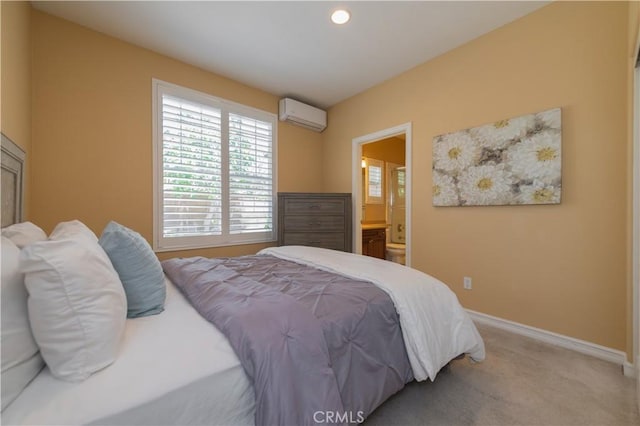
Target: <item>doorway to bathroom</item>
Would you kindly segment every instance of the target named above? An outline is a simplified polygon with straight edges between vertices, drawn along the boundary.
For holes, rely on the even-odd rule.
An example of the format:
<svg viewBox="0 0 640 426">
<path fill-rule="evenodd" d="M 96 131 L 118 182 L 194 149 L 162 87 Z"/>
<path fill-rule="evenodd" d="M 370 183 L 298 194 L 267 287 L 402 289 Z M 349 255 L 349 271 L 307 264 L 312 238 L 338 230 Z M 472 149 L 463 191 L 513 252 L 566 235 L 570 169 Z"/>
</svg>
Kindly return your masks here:
<svg viewBox="0 0 640 426">
<path fill-rule="evenodd" d="M 353 216 L 353 237 L 355 252 L 383 258 L 410 266 L 411 262 L 411 123 L 407 123 L 352 139 L 352 192 L 354 201 Z"/>
</svg>

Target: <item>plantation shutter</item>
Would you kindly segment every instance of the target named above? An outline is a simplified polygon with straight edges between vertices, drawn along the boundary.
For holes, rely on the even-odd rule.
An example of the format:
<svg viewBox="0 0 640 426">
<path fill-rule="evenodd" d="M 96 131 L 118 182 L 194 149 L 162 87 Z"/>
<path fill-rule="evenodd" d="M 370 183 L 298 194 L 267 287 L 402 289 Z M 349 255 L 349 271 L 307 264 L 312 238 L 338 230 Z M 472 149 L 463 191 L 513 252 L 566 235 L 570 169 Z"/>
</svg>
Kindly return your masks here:
<svg viewBox="0 0 640 426">
<path fill-rule="evenodd" d="M 370 197 L 382 197 L 382 168 L 378 166 L 369 165 L 369 176 L 368 180 L 369 194 Z"/>
<path fill-rule="evenodd" d="M 229 198 L 230 220 L 230 233 L 234 234 L 241 233 L 267 231 L 272 229 L 273 221 L 273 198 L 272 153 L 272 124 L 236 114 L 230 113 L 229 118 Z"/>
<path fill-rule="evenodd" d="M 275 115 L 174 85 L 154 80 L 154 137 L 155 161 L 154 168 L 156 187 L 154 195 L 154 245 L 157 250 L 182 249 L 274 241 L 276 236 L 275 209 L 275 177 L 276 127 L 277 119 Z"/>
<path fill-rule="evenodd" d="M 162 97 L 163 170 L 163 237 L 178 237 L 202 235 L 220 235 L 222 230 L 221 185 L 221 111 L 185 101 L 166 94 Z"/>
</svg>

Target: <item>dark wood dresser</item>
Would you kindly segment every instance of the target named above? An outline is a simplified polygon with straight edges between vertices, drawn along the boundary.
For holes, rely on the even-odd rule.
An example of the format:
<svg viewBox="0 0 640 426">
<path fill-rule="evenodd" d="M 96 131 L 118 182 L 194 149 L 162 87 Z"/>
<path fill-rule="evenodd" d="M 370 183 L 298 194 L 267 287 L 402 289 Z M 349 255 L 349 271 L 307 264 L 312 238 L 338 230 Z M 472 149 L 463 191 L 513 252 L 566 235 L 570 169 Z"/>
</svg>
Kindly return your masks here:
<svg viewBox="0 0 640 426">
<path fill-rule="evenodd" d="M 278 196 L 278 245 L 299 245 L 320 247 L 348 252 L 352 252 L 352 202 L 350 193 L 298 193 L 280 192 Z"/>
</svg>

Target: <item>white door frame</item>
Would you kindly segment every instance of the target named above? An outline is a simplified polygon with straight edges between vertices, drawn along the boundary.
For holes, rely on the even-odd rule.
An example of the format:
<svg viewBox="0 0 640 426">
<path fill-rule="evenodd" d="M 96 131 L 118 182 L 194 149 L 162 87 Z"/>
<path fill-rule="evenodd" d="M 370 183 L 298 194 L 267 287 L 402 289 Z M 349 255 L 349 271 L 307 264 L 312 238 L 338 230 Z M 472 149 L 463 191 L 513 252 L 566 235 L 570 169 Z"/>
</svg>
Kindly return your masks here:
<svg viewBox="0 0 640 426">
<path fill-rule="evenodd" d="M 634 119 L 633 140 L 633 180 L 632 189 L 633 193 L 632 198 L 632 234 L 633 238 L 632 257 L 632 283 L 633 305 L 632 334 L 633 332 L 633 355 L 632 362 L 635 363 L 635 373 L 637 381 L 637 401 L 639 409 L 640 407 L 640 294 L 640 67 L 634 69 L 634 80 L 633 89 L 634 93 L 633 114 Z M 640 38 L 634 51 L 638 52 L 640 42 Z"/>
<path fill-rule="evenodd" d="M 640 410 L 640 67 L 635 67 L 638 63 L 640 52 L 640 31 L 636 40 L 632 64 L 633 68 L 633 98 L 632 113 L 633 117 L 632 166 L 633 179 L 632 186 L 632 297 L 632 334 L 632 342 L 634 371 L 636 378 L 637 405 Z"/>
<path fill-rule="evenodd" d="M 412 177 L 411 159 L 412 135 L 412 123 L 408 122 L 400 125 L 355 138 L 352 141 L 352 172 L 353 216 L 353 230 L 354 252 L 361 254 L 362 250 L 362 230 L 361 226 L 362 214 L 362 168 L 361 164 L 362 154 L 362 145 L 403 134 L 405 135 L 405 169 L 406 175 L 405 189 L 406 197 L 406 217 L 405 232 L 406 254 L 406 266 L 411 266 L 412 240 L 411 224 Z"/>
</svg>

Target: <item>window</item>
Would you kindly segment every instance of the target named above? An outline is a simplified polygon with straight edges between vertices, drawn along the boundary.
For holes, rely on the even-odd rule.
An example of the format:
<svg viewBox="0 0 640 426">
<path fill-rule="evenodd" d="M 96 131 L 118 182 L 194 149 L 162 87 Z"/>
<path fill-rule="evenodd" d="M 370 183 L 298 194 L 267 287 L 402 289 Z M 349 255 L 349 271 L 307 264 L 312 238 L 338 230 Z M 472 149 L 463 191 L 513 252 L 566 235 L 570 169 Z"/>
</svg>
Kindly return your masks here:
<svg viewBox="0 0 640 426">
<path fill-rule="evenodd" d="M 275 189 L 276 115 L 153 79 L 154 133 L 154 175 L 155 180 L 154 203 L 154 244 L 157 251 L 275 241 Z"/>
<path fill-rule="evenodd" d="M 366 168 L 366 183 L 365 204 L 383 204 L 383 171 L 384 163 L 383 161 L 369 158 L 365 158 Z"/>
</svg>

